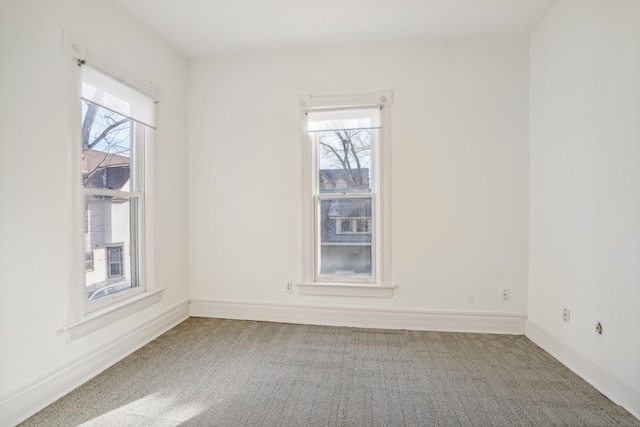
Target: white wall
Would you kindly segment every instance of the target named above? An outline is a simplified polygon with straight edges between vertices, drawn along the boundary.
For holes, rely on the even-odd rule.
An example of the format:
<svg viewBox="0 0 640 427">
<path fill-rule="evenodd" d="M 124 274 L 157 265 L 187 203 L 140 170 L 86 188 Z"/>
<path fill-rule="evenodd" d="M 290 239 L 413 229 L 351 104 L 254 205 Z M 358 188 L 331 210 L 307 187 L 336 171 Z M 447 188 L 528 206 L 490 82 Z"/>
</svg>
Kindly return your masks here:
<svg viewBox="0 0 640 427">
<path fill-rule="evenodd" d="M 396 44 L 280 52 L 194 61 L 190 71 L 189 114 L 190 149 L 189 164 L 190 260 L 191 298 L 221 301 L 359 307 L 524 314 L 526 307 L 528 202 L 528 39 L 518 39 Z M 285 282 L 301 280 L 300 119 L 296 96 L 304 94 L 327 95 L 368 93 L 389 89 L 395 91 L 392 115 L 392 253 L 394 297 L 389 299 L 312 296 L 284 292 Z M 499 289 L 505 287 L 511 290 L 510 302 L 500 302 Z"/>
<path fill-rule="evenodd" d="M 0 341 L 0 402 L 89 354 L 99 358 L 99 349 L 123 332 L 140 327 L 188 298 L 187 194 L 186 100 L 188 71 L 187 61 L 165 46 L 109 1 L 63 0 L 10 0 L 0 2 Z M 157 287 L 166 289 L 161 302 L 80 339 L 67 343 L 60 329 L 67 320 L 68 257 L 73 256 L 68 249 L 69 188 L 68 177 L 69 163 L 67 77 L 67 58 L 62 51 L 62 28 L 74 32 L 96 53 L 139 78 L 152 81 L 160 87 L 159 124 L 155 142 L 155 246 Z"/>
<path fill-rule="evenodd" d="M 530 134 L 531 158 L 529 322 L 533 336 L 613 399 L 624 404 L 639 417 L 640 410 L 640 182 L 639 35 L 640 22 L 638 1 L 565 0 L 559 4 L 531 35 L 531 89 Z M 562 321 L 562 307 L 571 308 L 571 317 L 568 323 Z M 605 331 L 601 337 L 594 332 L 597 321 L 601 321 Z"/>
</svg>

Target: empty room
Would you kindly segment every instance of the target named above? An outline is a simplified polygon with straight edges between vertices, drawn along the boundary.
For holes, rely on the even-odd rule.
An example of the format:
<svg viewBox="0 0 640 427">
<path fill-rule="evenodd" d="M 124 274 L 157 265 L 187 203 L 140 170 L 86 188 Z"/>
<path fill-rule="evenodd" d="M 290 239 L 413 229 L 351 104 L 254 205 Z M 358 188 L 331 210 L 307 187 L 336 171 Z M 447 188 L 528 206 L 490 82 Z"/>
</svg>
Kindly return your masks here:
<svg viewBox="0 0 640 427">
<path fill-rule="evenodd" d="M 0 0 L 0 426 L 640 426 L 640 0 Z"/>
</svg>

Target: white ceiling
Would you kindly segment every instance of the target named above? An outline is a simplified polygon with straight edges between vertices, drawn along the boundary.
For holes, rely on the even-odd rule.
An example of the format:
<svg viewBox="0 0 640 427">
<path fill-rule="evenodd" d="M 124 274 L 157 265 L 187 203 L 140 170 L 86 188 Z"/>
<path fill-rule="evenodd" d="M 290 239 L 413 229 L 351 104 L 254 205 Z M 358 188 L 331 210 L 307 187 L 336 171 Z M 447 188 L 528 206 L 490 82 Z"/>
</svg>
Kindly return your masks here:
<svg viewBox="0 0 640 427">
<path fill-rule="evenodd" d="M 560 0 L 179 0 L 117 0 L 123 8 L 135 16 L 145 25 L 191 59 L 222 55 L 269 50 L 435 38 L 497 37 L 527 34 Z"/>
</svg>

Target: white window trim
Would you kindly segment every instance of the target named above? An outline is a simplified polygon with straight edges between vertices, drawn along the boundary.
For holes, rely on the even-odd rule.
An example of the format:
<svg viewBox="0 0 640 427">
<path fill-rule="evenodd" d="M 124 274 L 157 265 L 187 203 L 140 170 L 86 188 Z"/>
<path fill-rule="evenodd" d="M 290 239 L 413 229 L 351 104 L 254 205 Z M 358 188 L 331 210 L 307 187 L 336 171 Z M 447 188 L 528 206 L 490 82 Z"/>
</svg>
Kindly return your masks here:
<svg viewBox="0 0 640 427">
<path fill-rule="evenodd" d="M 298 104 L 300 111 L 301 135 L 301 157 L 302 245 L 301 281 L 295 283 L 300 294 L 313 295 L 392 297 L 395 286 L 391 282 L 390 180 L 391 154 L 390 114 L 389 107 L 393 104 L 392 91 L 382 91 L 372 94 L 333 96 L 319 96 L 303 95 L 298 97 Z M 310 110 L 320 108 L 339 108 L 377 106 L 381 106 L 381 117 L 382 127 L 379 131 L 378 152 L 379 180 L 377 198 L 379 216 L 373 215 L 377 231 L 373 254 L 375 277 L 368 283 L 319 282 L 315 280 L 316 239 L 315 234 L 315 198 L 313 191 L 312 169 L 315 157 L 314 148 L 310 143 L 306 125 L 306 113 Z M 369 282 L 368 278 L 362 282 Z"/>
<path fill-rule="evenodd" d="M 69 232 L 67 245 L 69 277 L 67 323 L 61 327 L 66 332 L 67 342 L 78 338 L 125 317 L 161 300 L 164 289 L 159 289 L 155 286 L 154 273 L 153 214 L 153 189 L 154 143 L 146 144 L 144 155 L 144 175 L 145 187 L 144 202 L 139 205 L 141 221 L 139 225 L 143 235 L 140 241 L 140 280 L 145 282 L 144 290 L 134 289 L 110 297 L 110 305 L 89 311 L 87 307 L 85 285 L 86 272 L 84 259 L 85 247 L 85 229 L 84 198 L 81 186 L 82 175 L 80 169 L 82 157 L 80 140 L 82 79 L 78 61 L 90 60 L 93 66 L 146 94 L 159 103 L 158 88 L 130 75 L 94 53 L 90 53 L 85 45 L 66 31 L 63 31 L 63 51 L 67 56 L 66 66 L 67 72 L 66 93 L 68 97 L 68 117 L 67 140 L 69 141 L 67 154 L 68 164 L 67 173 L 69 210 L 67 225 Z"/>
</svg>

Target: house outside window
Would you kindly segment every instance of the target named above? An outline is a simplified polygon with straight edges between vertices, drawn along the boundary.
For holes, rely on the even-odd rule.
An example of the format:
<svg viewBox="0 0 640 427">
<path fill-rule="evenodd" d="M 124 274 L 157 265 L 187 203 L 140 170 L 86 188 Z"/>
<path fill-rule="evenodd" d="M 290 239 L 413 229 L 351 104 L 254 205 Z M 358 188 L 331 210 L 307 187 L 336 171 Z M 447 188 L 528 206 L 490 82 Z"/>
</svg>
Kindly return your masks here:
<svg viewBox="0 0 640 427">
<path fill-rule="evenodd" d="M 334 290 L 343 285 L 353 288 L 352 284 L 366 285 L 373 289 L 372 296 L 391 296 L 389 245 L 389 146 L 389 131 L 383 127 L 388 120 L 391 92 L 351 97 L 321 97 L 305 96 L 298 98 L 304 114 L 303 147 L 303 218 L 304 278 L 300 284 L 301 293 L 312 294 L 327 283 Z"/>
</svg>

